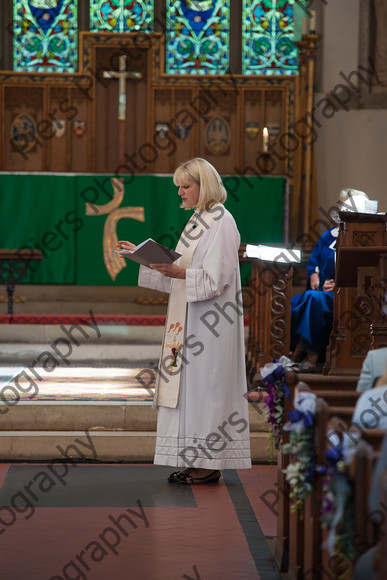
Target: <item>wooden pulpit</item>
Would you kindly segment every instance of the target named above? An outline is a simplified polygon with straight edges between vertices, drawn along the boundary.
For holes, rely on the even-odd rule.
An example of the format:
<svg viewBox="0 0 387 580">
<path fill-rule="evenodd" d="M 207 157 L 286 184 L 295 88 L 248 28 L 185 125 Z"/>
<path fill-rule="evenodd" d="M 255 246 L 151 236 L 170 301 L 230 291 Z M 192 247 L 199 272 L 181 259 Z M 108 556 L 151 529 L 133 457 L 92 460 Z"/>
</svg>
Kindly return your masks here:
<svg viewBox="0 0 387 580">
<path fill-rule="evenodd" d="M 387 346 L 387 320 L 383 310 L 387 283 L 387 234 L 386 229 L 387 215 L 339 212 L 341 223 L 336 248 L 336 285 L 334 291 L 334 301 L 333 324 L 330 342 L 327 352 L 327 360 L 324 370 L 324 374 L 335 375 L 352 374 L 360 370 L 364 359 L 369 349 Z"/>
<path fill-rule="evenodd" d="M 290 348 L 290 322 L 293 268 L 291 263 L 272 262 L 246 257 L 246 244 L 242 244 L 240 251 L 240 260 L 252 262 L 252 275 L 248 289 L 249 297 L 249 334 L 247 343 L 246 364 L 248 378 L 252 379 L 258 369 L 274 359 L 279 358 L 283 355 L 288 356 Z M 279 254 L 286 250 L 285 246 L 276 248 Z M 246 304 L 246 296 L 243 300 Z"/>
</svg>

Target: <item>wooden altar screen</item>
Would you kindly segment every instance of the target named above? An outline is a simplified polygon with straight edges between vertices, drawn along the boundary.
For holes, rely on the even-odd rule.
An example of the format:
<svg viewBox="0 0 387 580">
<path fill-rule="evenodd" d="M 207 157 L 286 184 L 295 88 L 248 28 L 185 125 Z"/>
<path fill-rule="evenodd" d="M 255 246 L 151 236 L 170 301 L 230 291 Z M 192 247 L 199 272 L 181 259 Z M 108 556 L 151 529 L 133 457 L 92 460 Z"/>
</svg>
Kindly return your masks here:
<svg viewBox="0 0 387 580">
<path fill-rule="evenodd" d="M 339 212 L 341 220 L 337 248 L 336 286 L 334 292 L 334 302 L 333 325 L 324 373 L 331 375 L 348 375 L 360 370 L 369 348 L 386 346 L 386 317 L 383 311 L 387 278 L 387 251 L 386 214 L 379 215 Z"/>
<path fill-rule="evenodd" d="M 249 335 L 247 343 L 246 363 L 248 377 L 251 381 L 258 369 L 274 359 L 279 358 L 283 355 L 288 356 L 290 348 L 290 319 L 293 270 L 291 264 L 287 264 L 246 258 L 244 254 L 245 244 L 242 244 L 240 252 L 240 260 L 252 261 L 252 275 L 249 287 Z"/>
<path fill-rule="evenodd" d="M 315 53 L 318 34 L 304 35 L 300 48 L 300 75 L 267 76 L 231 74 L 217 75 L 170 75 L 164 73 L 164 35 L 157 33 L 103 33 L 81 32 L 79 73 L 16 73 L 12 71 L 0 71 L 0 112 L 3 122 L 0 127 L 0 165 L 4 171 L 105 173 L 125 177 L 128 186 L 134 174 L 171 173 L 180 162 L 195 156 L 205 157 L 214 164 L 221 174 L 288 176 L 291 195 L 290 220 L 292 237 L 306 230 L 313 221 L 312 211 L 304 212 L 305 222 L 301 223 L 300 208 L 309 207 L 311 198 L 310 179 L 301 179 L 301 175 L 308 176 L 311 170 L 311 153 L 314 142 L 295 129 L 308 113 L 308 104 L 303 98 L 307 91 L 312 102 Z M 126 60 L 127 81 L 125 119 L 118 118 L 118 82 L 108 75 L 118 70 L 123 56 Z M 216 128 L 219 118 L 228 132 L 226 142 L 213 142 L 211 128 Z M 269 135 L 269 151 L 264 147 L 262 130 L 265 125 L 276 127 Z M 30 126 L 21 134 L 20 116 L 28 117 Z M 125 140 L 118 141 L 117 134 L 124 124 Z"/>
</svg>

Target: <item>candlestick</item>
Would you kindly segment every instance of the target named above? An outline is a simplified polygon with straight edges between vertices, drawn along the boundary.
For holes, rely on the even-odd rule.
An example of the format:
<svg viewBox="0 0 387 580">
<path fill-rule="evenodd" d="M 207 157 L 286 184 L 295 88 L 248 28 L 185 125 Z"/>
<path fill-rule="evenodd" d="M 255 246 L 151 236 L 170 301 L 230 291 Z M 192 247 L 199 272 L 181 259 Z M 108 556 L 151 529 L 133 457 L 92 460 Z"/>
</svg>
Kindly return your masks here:
<svg viewBox="0 0 387 580">
<path fill-rule="evenodd" d="M 267 127 L 264 127 L 263 130 L 263 152 L 266 153 L 268 152 L 269 144 L 269 133 Z"/>
<path fill-rule="evenodd" d="M 316 31 L 316 10 L 311 10 L 310 13 L 311 14 L 310 19 L 310 23 L 309 32 L 311 33 L 315 33 Z"/>
</svg>

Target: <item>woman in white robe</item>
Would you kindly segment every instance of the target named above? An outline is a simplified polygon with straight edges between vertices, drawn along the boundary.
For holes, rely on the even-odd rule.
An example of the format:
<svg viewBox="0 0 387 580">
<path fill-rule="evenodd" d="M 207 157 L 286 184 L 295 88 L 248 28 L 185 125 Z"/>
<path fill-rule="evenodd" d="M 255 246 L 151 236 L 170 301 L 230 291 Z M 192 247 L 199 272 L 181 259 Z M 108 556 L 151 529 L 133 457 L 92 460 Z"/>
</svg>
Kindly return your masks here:
<svg viewBox="0 0 387 580">
<path fill-rule="evenodd" d="M 226 198 L 226 192 L 218 172 L 206 160 L 198 158 L 182 164 L 175 172 L 174 181 L 184 208 L 195 210 L 184 231 L 176 250 L 184 255 L 174 264 L 152 264 L 152 270 L 141 265 L 138 285 L 170 293 L 174 284 L 180 284 L 179 291 L 174 290 L 170 298 L 168 318 L 176 300 L 183 301 L 185 320 L 178 390 L 175 400 L 156 393 L 156 405 L 158 409 L 157 441 L 154 463 L 185 468 L 172 474 L 168 480 L 191 484 L 219 481 L 220 470 L 225 468 L 242 469 L 251 467 L 247 393 L 245 370 L 244 324 L 238 253 L 240 236 L 233 218 L 223 205 Z M 165 354 L 168 341 L 172 342 L 166 335 L 158 375 L 163 377 L 176 359 Z M 133 245 L 128 242 L 119 242 L 120 248 L 133 249 Z M 159 389 L 168 389 L 170 385 L 159 385 Z M 166 332 L 173 327 L 167 321 Z M 190 250 L 192 255 L 185 259 Z"/>
</svg>

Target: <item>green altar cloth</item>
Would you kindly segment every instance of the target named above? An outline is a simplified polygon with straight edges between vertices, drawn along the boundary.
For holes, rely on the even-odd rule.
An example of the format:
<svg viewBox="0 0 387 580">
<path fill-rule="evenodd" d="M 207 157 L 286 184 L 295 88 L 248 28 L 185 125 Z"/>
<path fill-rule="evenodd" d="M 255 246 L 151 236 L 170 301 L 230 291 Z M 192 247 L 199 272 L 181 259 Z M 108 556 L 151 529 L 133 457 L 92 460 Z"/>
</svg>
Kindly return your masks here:
<svg viewBox="0 0 387 580">
<path fill-rule="evenodd" d="M 0 247 L 6 249 L 29 248 L 40 249 L 43 254 L 42 262 L 31 262 L 28 273 L 23 282 L 31 284 L 119 285 L 137 285 L 138 265 L 126 260 L 127 266 L 112 280 L 105 266 L 103 255 L 103 235 L 107 214 L 86 215 L 86 201 L 90 202 L 96 206 L 108 204 L 114 195 L 109 176 L 98 174 L 20 174 L 0 173 Z M 137 244 L 150 237 L 169 247 L 175 247 L 181 231 L 191 212 L 179 208 L 179 199 L 171 175 L 138 175 L 126 183 L 124 197 L 119 208 L 144 207 L 145 223 L 124 216 L 117 223 L 117 237 Z M 237 223 L 242 242 L 263 243 L 278 243 L 283 241 L 283 228 L 286 179 L 281 177 L 225 176 L 224 181 L 228 194 L 226 206 L 233 215 Z M 243 283 L 248 275 L 246 269 L 243 273 Z"/>
</svg>

